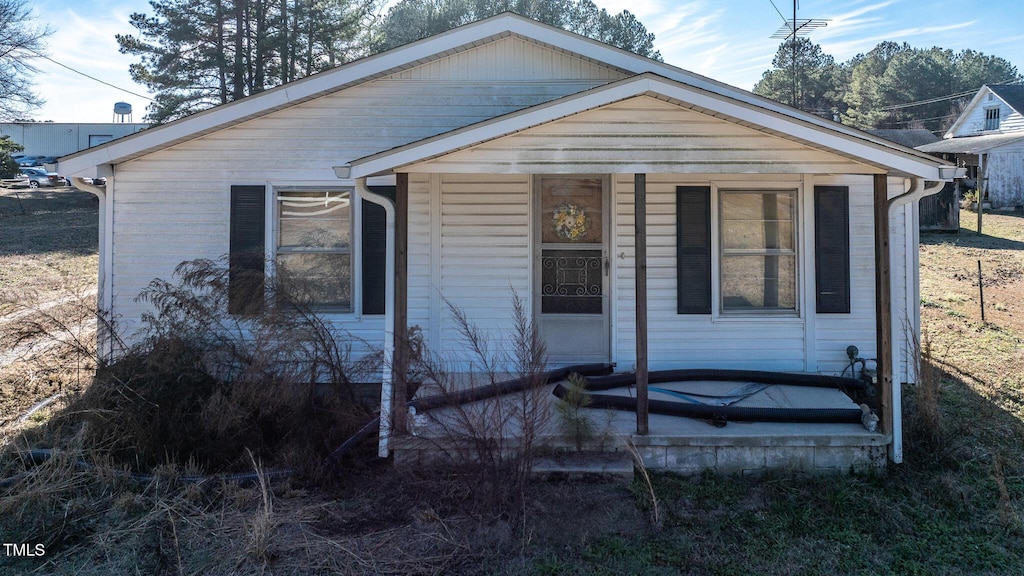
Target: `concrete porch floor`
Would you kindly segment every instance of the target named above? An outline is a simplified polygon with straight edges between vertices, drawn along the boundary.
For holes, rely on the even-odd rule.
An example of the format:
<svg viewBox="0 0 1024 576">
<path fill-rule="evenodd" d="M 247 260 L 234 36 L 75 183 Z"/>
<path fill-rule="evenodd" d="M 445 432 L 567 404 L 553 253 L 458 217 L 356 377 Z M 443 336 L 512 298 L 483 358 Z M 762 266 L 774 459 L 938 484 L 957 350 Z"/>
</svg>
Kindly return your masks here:
<svg viewBox="0 0 1024 576">
<path fill-rule="evenodd" d="M 582 446 L 583 452 L 619 455 L 624 462 L 631 458 L 628 445 L 631 441 L 646 468 L 690 475 L 709 471 L 725 474 L 754 474 L 772 470 L 835 473 L 885 468 L 890 436 L 868 430 L 861 424 L 730 421 L 720 428 L 705 420 L 661 414 L 649 415 L 649 435 L 636 435 L 636 414 L 626 411 L 595 408 L 582 408 L 594 428 L 594 435 Z M 514 415 L 524 404 L 524 394 L 514 394 L 462 406 L 441 408 L 417 415 L 410 423 L 411 435 L 394 438 L 392 444 L 397 465 L 416 465 L 465 455 L 465 428 L 474 427 L 496 437 L 500 428 L 505 443 L 514 448 L 522 435 Z M 586 458 L 565 457 L 579 448 L 570 437 L 561 432 L 555 406 L 558 400 L 551 392 L 557 383 L 552 383 L 527 396 L 527 404 L 535 409 L 536 443 L 556 455 L 539 461 L 543 473 L 588 473 Z M 782 408 L 858 408 L 847 395 L 836 389 L 786 385 L 770 385 L 731 406 Z M 746 383 L 691 381 L 650 385 L 708 401 L 708 395 L 727 395 Z M 621 470 L 622 463 L 603 457 L 592 459 L 592 472 L 599 474 Z M 686 402 L 673 395 L 651 389 L 650 398 Z M 600 393 L 633 396 L 636 389 L 618 388 Z M 419 395 L 435 393 L 427 387 Z"/>
</svg>

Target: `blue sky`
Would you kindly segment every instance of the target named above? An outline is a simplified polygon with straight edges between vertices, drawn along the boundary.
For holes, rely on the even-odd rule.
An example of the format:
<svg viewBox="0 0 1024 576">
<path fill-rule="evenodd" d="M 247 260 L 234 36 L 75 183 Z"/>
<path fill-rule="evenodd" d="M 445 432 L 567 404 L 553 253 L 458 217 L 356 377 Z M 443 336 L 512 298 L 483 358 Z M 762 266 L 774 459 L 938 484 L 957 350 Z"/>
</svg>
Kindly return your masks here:
<svg viewBox="0 0 1024 576">
<path fill-rule="evenodd" d="M 957 0 L 801 0 L 797 17 L 829 19 L 828 26 L 812 33 L 811 38 L 841 63 L 885 40 L 906 42 L 915 47 L 939 46 L 957 51 L 968 48 L 1005 58 L 1024 73 L 1024 3 L 1019 0 L 991 0 L 983 5 Z M 769 67 L 780 41 L 769 37 L 784 23 L 781 14 L 792 17 L 792 0 L 749 0 L 594 0 L 600 6 L 614 12 L 629 9 L 656 35 L 655 45 L 666 62 L 748 90 Z M 49 40 L 49 56 L 54 60 L 129 91 L 145 95 L 145 89 L 131 81 L 127 68 L 135 59 L 118 53 L 114 35 L 133 33 L 127 19 L 132 12 L 152 12 L 146 0 L 28 0 L 40 23 L 55 31 Z M 37 89 L 48 103 L 31 117 L 60 122 L 111 122 L 114 102 L 123 101 L 133 104 L 135 121 L 142 121 L 147 100 L 83 77 L 50 62 L 38 61 Z"/>
</svg>

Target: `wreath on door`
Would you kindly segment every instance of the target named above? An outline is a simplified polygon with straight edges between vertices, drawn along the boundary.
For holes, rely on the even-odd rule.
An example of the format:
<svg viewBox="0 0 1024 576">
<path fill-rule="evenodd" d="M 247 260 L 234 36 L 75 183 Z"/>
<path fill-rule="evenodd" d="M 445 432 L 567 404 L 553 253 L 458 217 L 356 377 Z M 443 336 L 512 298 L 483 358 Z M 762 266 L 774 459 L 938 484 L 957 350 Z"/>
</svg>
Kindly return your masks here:
<svg viewBox="0 0 1024 576">
<path fill-rule="evenodd" d="M 587 217 L 583 209 L 573 204 L 564 204 L 554 210 L 552 219 L 554 228 L 556 233 L 559 238 L 572 242 L 580 240 L 587 232 Z"/>
</svg>

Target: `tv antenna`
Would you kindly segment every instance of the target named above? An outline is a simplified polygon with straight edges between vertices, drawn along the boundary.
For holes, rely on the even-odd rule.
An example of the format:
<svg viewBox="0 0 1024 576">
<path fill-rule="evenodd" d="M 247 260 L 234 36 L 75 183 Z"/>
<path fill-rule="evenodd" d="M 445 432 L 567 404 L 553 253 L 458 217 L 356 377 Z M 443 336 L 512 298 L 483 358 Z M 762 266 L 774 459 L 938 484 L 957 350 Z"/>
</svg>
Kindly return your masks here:
<svg viewBox="0 0 1024 576">
<path fill-rule="evenodd" d="M 826 27 L 830 19 L 797 19 L 798 0 L 793 0 L 793 12 L 792 19 L 787 19 L 775 5 L 773 0 L 769 0 L 773 7 L 783 20 L 783 24 L 770 38 L 790 40 L 792 45 L 792 91 L 791 106 L 797 107 L 798 64 L 797 37 L 807 37 L 812 31 Z"/>
</svg>

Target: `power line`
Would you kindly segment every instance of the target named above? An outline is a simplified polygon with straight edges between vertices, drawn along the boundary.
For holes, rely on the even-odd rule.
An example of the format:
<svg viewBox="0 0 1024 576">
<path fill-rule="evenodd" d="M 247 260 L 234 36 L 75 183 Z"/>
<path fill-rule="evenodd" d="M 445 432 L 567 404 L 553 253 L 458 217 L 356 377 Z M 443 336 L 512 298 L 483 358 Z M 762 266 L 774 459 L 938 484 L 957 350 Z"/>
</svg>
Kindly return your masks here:
<svg viewBox="0 0 1024 576">
<path fill-rule="evenodd" d="M 149 101 L 153 101 L 153 99 L 149 97 L 131 91 L 102 80 L 57 61 L 45 55 L 35 51 L 28 50 L 37 56 L 77 74 L 115 89 Z"/>
<path fill-rule="evenodd" d="M 884 111 L 889 111 L 917 106 L 955 99 L 974 94 L 977 92 L 975 91 L 970 91 L 957 94 L 913 102 L 888 106 L 880 109 Z"/>
<path fill-rule="evenodd" d="M 960 98 L 978 93 L 977 90 L 973 90 L 956 94 L 907 103 L 894 105 L 881 108 L 884 111 L 889 111 L 906 108 Z M 989 85 L 1002 85 L 1011 84 L 1016 81 L 1012 79 L 999 82 L 989 83 Z"/>
</svg>

